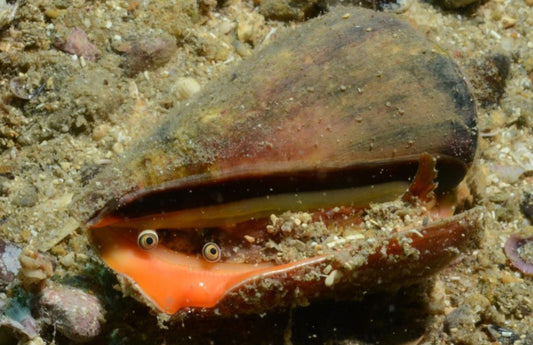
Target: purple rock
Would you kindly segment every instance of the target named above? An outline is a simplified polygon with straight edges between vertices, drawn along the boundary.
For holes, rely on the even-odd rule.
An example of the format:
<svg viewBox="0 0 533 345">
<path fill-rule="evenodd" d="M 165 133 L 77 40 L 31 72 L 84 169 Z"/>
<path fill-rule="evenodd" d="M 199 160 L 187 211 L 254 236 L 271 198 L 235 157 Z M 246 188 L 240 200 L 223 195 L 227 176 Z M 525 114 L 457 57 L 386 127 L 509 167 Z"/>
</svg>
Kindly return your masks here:
<svg viewBox="0 0 533 345">
<path fill-rule="evenodd" d="M 58 41 L 54 43 L 57 48 L 63 51 L 74 55 L 81 56 L 90 61 L 95 61 L 100 55 L 98 48 L 90 42 L 87 35 L 81 28 L 75 27 L 70 32 L 65 41 L 58 40 Z"/>
<path fill-rule="evenodd" d="M 93 295 L 81 289 L 55 284 L 50 284 L 42 289 L 39 303 L 40 305 L 40 314 L 49 322 L 54 324 L 58 331 L 71 340 L 78 342 L 85 342 L 90 340 L 100 333 L 102 324 L 105 322 L 104 315 L 104 311 L 98 299 Z"/>
<path fill-rule="evenodd" d="M 521 253 L 523 248 L 528 244 L 533 244 L 533 236 L 523 238 L 517 235 L 512 234 L 508 239 L 504 247 L 504 250 L 512 265 L 525 275 L 533 276 L 533 256 L 525 254 L 522 257 Z"/>
<path fill-rule="evenodd" d="M 0 239 L 0 289 L 14 280 L 18 272 L 21 267 L 18 258 L 21 252 L 21 249 L 9 242 L 5 242 Z"/>
</svg>

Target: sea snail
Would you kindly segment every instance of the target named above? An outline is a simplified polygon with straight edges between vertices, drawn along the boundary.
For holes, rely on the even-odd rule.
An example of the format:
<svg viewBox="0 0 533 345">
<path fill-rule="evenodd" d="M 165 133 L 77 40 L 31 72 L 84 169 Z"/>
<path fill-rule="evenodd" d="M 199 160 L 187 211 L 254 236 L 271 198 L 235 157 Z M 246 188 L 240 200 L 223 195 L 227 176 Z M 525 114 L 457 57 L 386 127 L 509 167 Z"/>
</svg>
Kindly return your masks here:
<svg viewBox="0 0 533 345">
<path fill-rule="evenodd" d="M 397 16 L 362 9 L 341 7 L 288 31 L 204 88 L 202 93 L 170 115 L 152 135 L 134 145 L 129 152 L 90 183 L 80 205 L 97 205 L 89 223 L 91 237 L 103 261 L 118 274 L 123 288 L 158 311 L 169 314 L 199 312 L 233 313 L 256 312 L 283 306 L 307 303 L 309 299 L 327 296 L 352 296 L 356 292 L 405 284 L 434 273 L 451 261 L 477 232 L 477 209 L 452 215 L 459 183 L 463 180 L 475 156 L 477 144 L 476 107 L 469 88 L 453 60 Z M 402 216 L 403 203 L 411 205 L 409 217 Z M 384 211 L 371 210 L 382 205 Z"/>
</svg>

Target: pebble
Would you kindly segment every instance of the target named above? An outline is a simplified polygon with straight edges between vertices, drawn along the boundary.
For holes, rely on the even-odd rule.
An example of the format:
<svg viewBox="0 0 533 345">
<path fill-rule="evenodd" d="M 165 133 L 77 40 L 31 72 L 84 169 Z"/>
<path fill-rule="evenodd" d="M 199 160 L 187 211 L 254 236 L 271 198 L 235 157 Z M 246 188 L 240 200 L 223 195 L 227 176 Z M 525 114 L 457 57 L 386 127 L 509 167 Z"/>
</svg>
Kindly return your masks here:
<svg viewBox="0 0 533 345">
<path fill-rule="evenodd" d="M 516 341 L 520 339 L 519 335 L 511 329 L 491 324 L 486 325 L 487 332 L 492 340 L 502 345 L 513 345 Z"/>
<path fill-rule="evenodd" d="M 324 284 L 325 282 L 325 286 L 330 287 L 331 287 L 337 283 L 342 278 L 343 274 L 341 271 L 337 270 L 333 270 L 326 278 Z"/>
<path fill-rule="evenodd" d="M 9 195 L 8 180 L 8 179 L 0 175 L 0 197 Z"/>
<path fill-rule="evenodd" d="M 326 2 L 316 1 L 298 1 L 276 0 L 259 0 L 259 12 L 268 19 L 283 21 L 292 21 L 297 20 L 301 21 L 307 18 L 311 18 L 317 16 L 320 12 L 324 12 L 327 8 Z"/>
<path fill-rule="evenodd" d="M 173 92 L 179 100 L 184 100 L 188 99 L 195 94 L 201 90 L 201 86 L 196 79 L 189 77 L 183 77 L 179 78 L 173 86 Z"/>
<path fill-rule="evenodd" d="M 102 124 L 97 126 L 96 126 L 93 131 L 93 140 L 95 141 L 99 141 L 103 139 L 108 133 L 110 129 L 110 126 L 107 124 Z"/>
<path fill-rule="evenodd" d="M 516 268 L 523 274 L 529 276 L 533 276 L 533 236 L 526 237 L 522 237 L 516 234 L 512 234 L 508 239 L 505 244 L 504 249 L 506 255 L 512 265 Z"/>
<path fill-rule="evenodd" d="M 63 266 L 68 267 L 70 267 L 74 265 L 75 263 L 75 256 L 74 252 L 70 252 L 68 253 L 62 257 L 61 256 L 60 262 Z"/>
<path fill-rule="evenodd" d="M 0 288 L 1 288 L 13 281 L 18 273 L 21 267 L 18 258 L 21 252 L 21 249 L 9 242 L 5 242 L 0 239 Z"/>
<path fill-rule="evenodd" d="M 174 55 L 177 50 L 176 41 L 174 37 L 167 34 L 162 34 L 155 36 L 150 36 L 134 38 L 123 44 L 118 44 L 114 46 L 116 50 L 125 54 L 125 60 L 122 66 L 125 72 L 129 76 L 133 76 L 140 72 L 150 70 L 154 70 L 166 64 Z"/>
<path fill-rule="evenodd" d="M 246 57 L 251 55 L 251 51 L 247 44 L 242 42 L 238 40 L 235 40 L 233 43 L 233 47 L 234 47 L 237 54 L 242 57 Z"/>
<path fill-rule="evenodd" d="M 523 196 L 523 199 L 520 205 L 520 208 L 524 216 L 528 218 L 532 223 L 533 221 L 533 193 L 529 193 L 525 192 Z"/>
<path fill-rule="evenodd" d="M 27 84 L 28 84 L 26 78 L 22 76 L 17 76 L 9 80 L 9 86 L 10 90 L 14 96 L 20 99 L 26 100 L 30 100 L 33 96 L 34 90 L 30 90 L 30 89 Z"/>
<path fill-rule="evenodd" d="M 519 179 L 524 173 L 526 171 L 522 167 L 515 165 L 505 165 L 492 163 L 488 163 L 487 166 L 488 171 L 493 174 L 498 180 L 507 183 L 516 183 Z"/>
<path fill-rule="evenodd" d="M 16 14 L 18 8 L 18 4 L 16 1 L 14 4 L 8 3 L 4 0 L 0 0 L 0 28 L 2 28 L 11 22 L 14 18 Z"/>
<path fill-rule="evenodd" d="M 504 15 L 501 20 L 502 25 L 504 29 L 510 28 L 514 26 L 516 26 L 515 25 L 517 21 L 516 19 L 506 15 Z"/>
<path fill-rule="evenodd" d="M 479 322 L 479 318 L 471 308 L 467 305 L 462 305 L 454 310 L 446 316 L 444 323 L 445 331 L 451 333 L 459 329 L 466 330 L 464 331 L 470 332 L 474 331 L 476 322 Z"/>
<path fill-rule="evenodd" d="M 28 287 L 36 285 L 40 283 L 53 275 L 53 266 L 51 261 L 46 257 L 30 246 L 24 248 L 18 258 L 22 269 L 19 272 L 19 278 L 24 287 Z"/>
<path fill-rule="evenodd" d="M 36 187 L 32 185 L 26 185 L 21 187 L 18 191 L 14 196 L 11 202 L 14 205 L 22 207 L 31 207 L 37 204 L 38 198 L 38 192 Z"/>
<path fill-rule="evenodd" d="M 93 295 L 81 289 L 57 284 L 50 284 L 41 290 L 39 305 L 40 314 L 62 334 L 73 341 L 78 342 L 87 342 L 101 333 L 102 325 L 105 321 L 104 314 L 104 310 L 99 300 Z"/>
<path fill-rule="evenodd" d="M 497 104 L 500 100 L 505 91 L 506 84 L 509 77 L 511 60 L 507 55 L 496 53 L 491 53 L 478 59 L 473 60 L 471 69 L 473 70 L 471 81 L 473 85 L 476 98 L 480 103 L 484 107 Z"/>
<path fill-rule="evenodd" d="M 57 38 L 54 44 L 55 47 L 63 51 L 83 58 L 90 61 L 95 61 L 100 55 L 98 48 L 90 42 L 88 36 L 81 28 L 75 27 L 70 32 L 65 40 Z"/>
<path fill-rule="evenodd" d="M 479 0 L 441 0 L 440 2 L 443 7 L 449 9 L 456 9 L 463 8 L 467 6 L 471 5 L 477 2 L 479 2 Z"/>
</svg>

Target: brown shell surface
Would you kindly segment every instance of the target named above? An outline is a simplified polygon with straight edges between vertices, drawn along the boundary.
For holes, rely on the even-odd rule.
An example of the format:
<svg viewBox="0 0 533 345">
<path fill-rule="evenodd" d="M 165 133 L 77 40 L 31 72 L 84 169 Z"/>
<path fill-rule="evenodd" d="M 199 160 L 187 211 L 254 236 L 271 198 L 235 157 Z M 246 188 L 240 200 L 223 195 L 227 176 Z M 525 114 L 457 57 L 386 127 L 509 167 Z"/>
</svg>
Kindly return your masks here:
<svg viewBox="0 0 533 345">
<path fill-rule="evenodd" d="M 101 209 L 100 215 L 105 215 L 138 198 L 153 195 L 160 199 L 164 193 L 218 184 L 238 185 L 247 190 L 266 188 L 272 180 L 279 186 L 290 175 L 290 184 L 299 184 L 303 190 L 319 182 L 334 189 L 336 181 L 348 181 L 352 185 L 365 185 L 392 180 L 408 180 L 414 175 L 419 155 L 425 151 L 437 158 L 440 188 L 449 190 L 461 181 L 475 154 L 477 143 L 476 110 L 468 86 L 454 62 L 445 54 L 408 24 L 391 15 L 357 8 L 339 8 L 296 29 L 287 29 L 270 44 L 206 87 L 202 93 L 169 116 L 150 137 L 133 147 L 119 162 L 96 178 L 80 201 L 93 206 L 79 209 Z M 79 216 L 85 220 L 92 215 L 86 213 Z"/>
</svg>

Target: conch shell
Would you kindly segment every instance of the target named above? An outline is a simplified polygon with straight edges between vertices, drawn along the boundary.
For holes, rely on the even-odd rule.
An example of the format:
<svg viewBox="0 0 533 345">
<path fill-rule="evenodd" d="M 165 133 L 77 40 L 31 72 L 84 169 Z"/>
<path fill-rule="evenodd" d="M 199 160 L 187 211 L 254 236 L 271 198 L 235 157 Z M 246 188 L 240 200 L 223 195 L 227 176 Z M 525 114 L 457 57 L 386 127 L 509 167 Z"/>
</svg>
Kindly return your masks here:
<svg viewBox="0 0 533 345">
<path fill-rule="evenodd" d="M 363 9 L 341 7 L 284 33 L 274 41 L 205 88 L 202 93 L 168 117 L 151 136 L 138 143 L 115 164 L 94 179 L 80 201 L 86 211 L 91 235 L 103 260 L 120 278 L 124 289 L 160 312 L 170 314 L 197 311 L 219 314 L 254 312 L 307 302 L 320 296 L 356 296 L 357 292 L 407 284 L 435 272 L 449 263 L 477 232 L 479 213 L 476 209 L 452 216 L 458 184 L 463 180 L 475 156 L 477 144 L 476 107 L 468 87 L 454 61 L 398 17 Z M 376 220 L 379 215 L 397 219 L 392 225 Z"/>
</svg>

